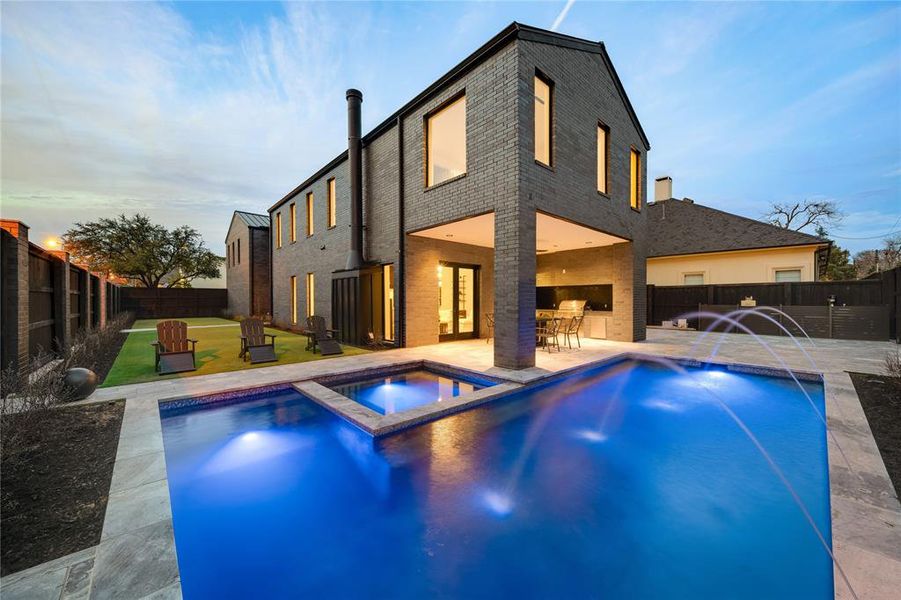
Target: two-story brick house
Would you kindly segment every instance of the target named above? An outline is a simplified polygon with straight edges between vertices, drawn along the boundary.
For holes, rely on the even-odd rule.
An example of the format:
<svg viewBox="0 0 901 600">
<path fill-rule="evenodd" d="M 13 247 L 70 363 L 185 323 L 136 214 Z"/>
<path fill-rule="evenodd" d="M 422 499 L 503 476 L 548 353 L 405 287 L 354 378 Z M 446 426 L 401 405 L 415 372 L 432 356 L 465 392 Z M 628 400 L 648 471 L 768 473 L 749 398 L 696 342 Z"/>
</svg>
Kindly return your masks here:
<svg viewBox="0 0 901 600">
<path fill-rule="evenodd" d="M 603 44 L 513 23 L 366 135 L 360 133 L 360 91 L 348 90 L 349 148 L 270 207 L 273 316 L 277 325 L 300 328 L 308 314 L 324 315 L 348 342 L 361 341 L 370 332 L 405 347 L 488 335 L 488 315 L 493 316 L 495 365 L 521 369 L 534 365 L 537 298 L 543 288 L 581 287 L 602 290 L 592 315 L 604 321 L 602 338 L 633 341 L 645 337 L 645 158 L 650 146 Z"/>
</svg>

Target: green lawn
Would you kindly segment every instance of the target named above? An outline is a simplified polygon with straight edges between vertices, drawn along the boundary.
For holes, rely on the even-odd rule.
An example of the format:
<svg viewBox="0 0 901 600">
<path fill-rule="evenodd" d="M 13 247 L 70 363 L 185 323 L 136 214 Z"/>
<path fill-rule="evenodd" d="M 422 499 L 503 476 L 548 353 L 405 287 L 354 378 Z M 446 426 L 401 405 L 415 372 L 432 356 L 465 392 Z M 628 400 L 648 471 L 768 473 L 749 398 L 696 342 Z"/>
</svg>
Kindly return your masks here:
<svg viewBox="0 0 901 600">
<path fill-rule="evenodd" d="M 154 350 L 151 344 L 156 341 L 155 320 L 137 320 L 132 329 L 154 328 L 153 331 L 129 333 L 126 341 L 101 387 L 106 387 L 181 377 L 186 377 L 253 368 L 317 360 L 328 358 L 305 350 L 306 340 L 304 336 L 267 328 L 266 332 L 276 334 L 276 351 L 279 361 L 252 365 L 237 357 L 240 350 L 240 327 L 233 321 L 217 318 L 191 318 L 182 320 L 189 324 L 188 337 L 198 340 L 195 356 L 197 371 L 163 376 L 156 374 L 154 367 Z M 369 351 L 349 346 L 342 346 L 346 355 L 362 354 Z M 221 327 L 191 327 L 197 325 L 225 325 Z"/>
</svg>

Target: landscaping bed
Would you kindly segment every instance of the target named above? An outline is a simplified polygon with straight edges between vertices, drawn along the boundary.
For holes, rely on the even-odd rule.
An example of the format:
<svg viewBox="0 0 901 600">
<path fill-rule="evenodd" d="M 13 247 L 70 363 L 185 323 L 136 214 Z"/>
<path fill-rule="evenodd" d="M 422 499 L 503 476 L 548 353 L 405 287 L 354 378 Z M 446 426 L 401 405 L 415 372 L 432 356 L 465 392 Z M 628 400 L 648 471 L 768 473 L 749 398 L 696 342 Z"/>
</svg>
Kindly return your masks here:
<svg viewBox="0 0 901 600">
<path fill-rule="evenodd" d="M 901 498 L 901 383 L 898 378 L 864 373 L 852 373 L 850 375 L 864 411 L 897 495 Z"/>
<path fill-rule="evenodd" d="M 46 409 L 38 427 L 28 427 L 13 449 L 4 447 L 0 469 L 2 544 L 0 551 L 0 575 L 4 576 L 98 544 L 100 540 L 124 409 L 124 400 L 94 404 Z"/>
</svg>

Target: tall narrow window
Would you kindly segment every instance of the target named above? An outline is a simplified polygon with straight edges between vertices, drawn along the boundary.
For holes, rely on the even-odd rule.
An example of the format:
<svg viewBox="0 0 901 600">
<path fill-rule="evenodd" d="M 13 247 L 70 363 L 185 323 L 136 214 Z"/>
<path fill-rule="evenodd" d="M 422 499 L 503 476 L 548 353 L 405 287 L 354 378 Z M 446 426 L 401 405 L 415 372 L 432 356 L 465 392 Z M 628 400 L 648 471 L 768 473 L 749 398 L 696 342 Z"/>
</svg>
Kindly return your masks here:
<svg viewBox="0 0 901 600">
<path fill-rule="evenodd" d="M 227 252 L 226 263 L 228 266 L 232 266 L 231 260 L 232 260 L 231 248 L 229 244 L 226 247 Z"/>
<path fill-rule="evenodd" d="M 466 100 L 464 95 L 429 117 L 427 121 L 427 142 L 426 147 L 427 161 L 427 172 L 426 183 L 428 187 L 466 173 Z"/>
<path fill-rule="evenodd" d="M 551 166 L 552 122 L 552 88 L 550 82 L 536 75 L 534 79 L 534 142 L 535 160 L 547 166 Z"/>
<path fill-rule="evenodd" d="M 275 219 L 275 236 L 276 248 L 282 248 L 281 214 L 282 213 L 278 212 Z"/>
<path fill-rule="evenodd" d="M 395 297 L 394 292 L 394 270 L 393 265 L 389 264 L 383 267 L 383 289 L 384 297 L 383 302 L 384 324 L 384 339 L 389 342 L 394 340 L 395 321 L 394 308 Z"/>
<path fill-rule="evenodd" d="M 290 207 L 290 240 L 292 243 L 296 241 L 296 204 L 291 202 Z"/>
<path fill-rule="evenodd" d="M 608 194 L 608 129 L 599 123 L 597 131 L 597 190 L 604 194 Z"/>
<path fill-rule="evenodd" d="M 290 283 L 291 313 L 291 323 L 296 325 L 297 321 L 297 293 L 296 276 L 290 276 Z"/>
<path fill-rule="evenodd" d="M 307 273 L 306 278 L 306 316 L 312 316 L 315 312 L 315 278 L 314 273 Z"/>
<path fill-rule="evenodd" d="M 237 264 L 240 264 L 241 260 L 241 242 L 239 238 L 237 241 Z"/>
<path fill-rule="evenodd" d="M 640 153 L 636 150 L 632 148 L 630 155 L 630 204 L 633 209 L 641 210 L 641 160 Z"/>
<path fill-rule="evenodd" d="M 328 227 L 331 228 L 336 226 L 336 180 L 332 178 L 327 181 L 327 196 L 328 218 Z"/>
<path fill-rule="evenodd" d="M 314 223 L 313 214 L 314 200 L 314 196 L 312 192 L 311 192 L 306 195 L 306 234 L 308 237 L 313 235 L 314 231 Z"/>
</svg>

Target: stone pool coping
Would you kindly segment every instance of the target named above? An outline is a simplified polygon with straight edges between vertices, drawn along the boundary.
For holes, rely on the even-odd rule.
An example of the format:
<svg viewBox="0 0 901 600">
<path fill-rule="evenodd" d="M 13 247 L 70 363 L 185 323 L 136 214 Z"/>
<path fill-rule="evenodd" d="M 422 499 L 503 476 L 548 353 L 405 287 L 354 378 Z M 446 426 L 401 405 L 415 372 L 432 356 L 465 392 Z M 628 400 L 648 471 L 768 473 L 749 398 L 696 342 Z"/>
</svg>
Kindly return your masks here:
<svg viewBox="0 0 901 600">
<path fill-rule="evenodd" d="M 160 399 L 144 395 L 127 399 L 101 542 L 97 547 L 83 551 L 94 557 L 90 575 L 90 598 L 181 598 L 181 591 L 173 531 L 160 414 L 160 404 L 192 397 L 183 395 Z M 832 541 L 835 554 L 860 598 L 890 598 L 901 586 L 901 510 L 849 376 L 844 372 L 819 373 L 793 369 L 799 379 L 824 381 L 828 425 L 848 456 L 852 469 L 848 469 L 833 440 L 827 437 L 832 519 Z M 729 361 L 693 361 L 675 353 L 625 351 L 597 360 L 551 372 L 536 368 L 523 371 L 509 371 L 493 368 L 478 372 L 482 378 L 502 374 L 510 386 L 543 385 L 576 372 L 594 369 L 630 359 L 666 357 L 686 364 L 712 363 L 736 371 L 785 376 L 782 370 Z M 16 599 L 18 590 L 33 592 L 19 597 L 35 597 L 34 591 L 45 589 L 61 571 L 53 564 L 62 561 L 71 569 L 66 557 L 2 578 L 4 599 Z M 283 378 L 279 381 L 234 388 L 213 395 L 218 397 L 239 396 L 262 387 L 286 387 L 295 383 L 320 379 L 315 376 Z M 851 598 L 837 571 L 835 575 L 835 598 Z M 386 356 L 386 365 L 401 363 Z M 336 368 L 337 372 L 353 371 L 348 368 Z"/>
</svg>

